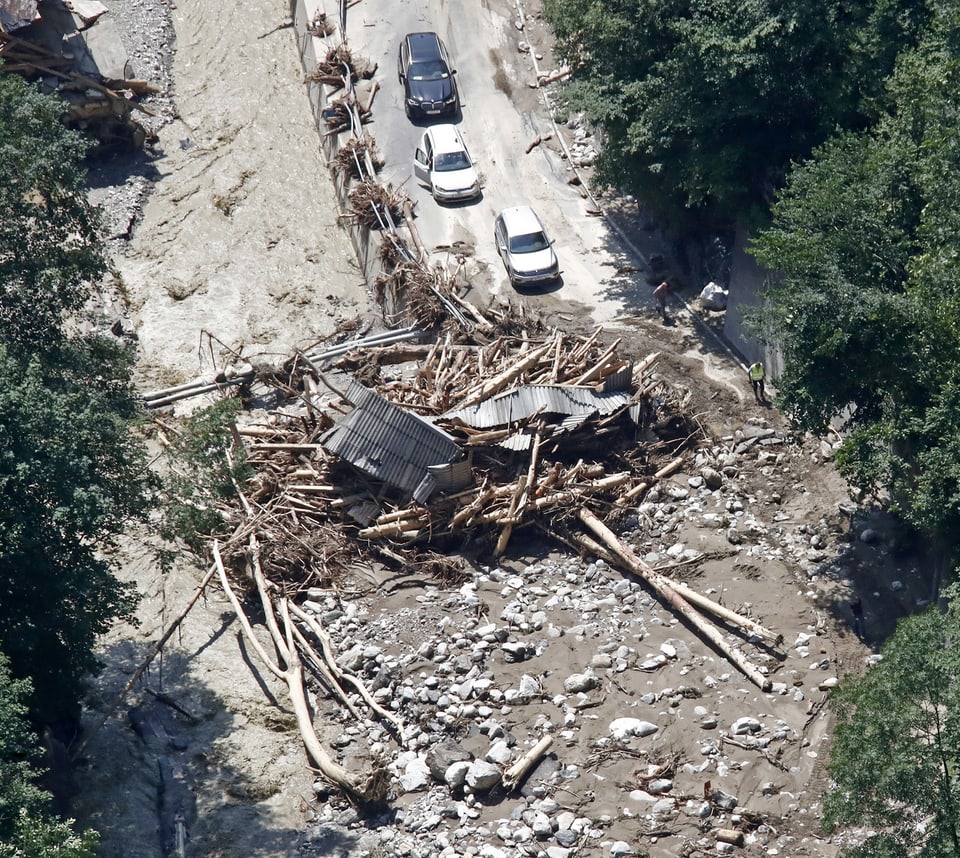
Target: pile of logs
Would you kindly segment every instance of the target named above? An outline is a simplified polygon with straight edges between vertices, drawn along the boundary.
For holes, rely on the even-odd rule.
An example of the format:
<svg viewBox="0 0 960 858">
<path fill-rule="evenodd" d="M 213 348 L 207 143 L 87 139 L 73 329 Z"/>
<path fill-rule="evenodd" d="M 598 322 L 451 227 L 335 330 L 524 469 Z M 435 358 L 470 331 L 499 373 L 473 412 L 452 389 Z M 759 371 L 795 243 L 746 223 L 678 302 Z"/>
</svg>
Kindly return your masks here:
<svg viewBox="0 0 960 858">
<path fill-rule="evenodd" d="M 352 188 L 347 196 L 350 207 L 350 215 L 363 226 L 370 229 L 385 229 L 389 223 L 402 219 L 404 205 L 408 199 L 405 191 L 401 188 L 395 189 L 389 182 L 385 187 L 373 181 L 364 181 Z"/>
<path fill-rule="evenodd" d="M 658 357 L 654 354 L 634 366 L 618 356 L 619 341 L 603 344 L 601 328 L 588 337 L 554 331 L 500 336 L 484 346 L 461 334 L 448 333 L 429 346 L 396 343 L 343 354 L 325 369 L 303 358 L 289 387 L 300 386 L 303 406 L 295 415 L 239 427 L 248 461 L 257 474 L 246 493 L 263 513 L 264 566 L 288 588 L 310 586 L 350 559 L 351 549 L 342 538 L 347 533 L 355 540 L 353 550 L 371 550 L 382 558 L 410 558 L 428 547 L 442 551 L 468 540 L 502 554 L 516 530 L 532 525 L 566 531 L 570 510 L 581 503 L 603 511 L 627 495 L 633 499 L 655 481 L 663 459 L 674 459 L 685 441 L 639 443 L 657 416 L 651 398 L 668 403 L 672 395 L 652 375 Z M 473 472 L 473 488 L 451 496 L 441 494 L 426 505 L 410 504 L 388 486 L 377 485 L 325 451 L 318 438 L 349 409 L 343 382 L 331 382 L 329 374 L 351 372 L 392 404 L 427 419 L 458 442 Z M 628 389 L 609 412 L 590 415 L 574 426 L 564 426 L 564 416 L 537 412 L 491 429 L 474 429 L 454 413 L 525 385 L 601 392 L 607 379 L 632 369 Z M 503 441 L 527 437 L 518 447 Z"/>
<path fill-rule="evenodd" d="M 384 165 L 384 158 L 377 148 L 375 140 L 369 136 L 362 138 L 350 138 L 338 151 L 331 163 L 332 168 L 336 174 L 343 178 L 355 180 L 362 180 L 373 173 L 377 173 Z"/>
</svg>

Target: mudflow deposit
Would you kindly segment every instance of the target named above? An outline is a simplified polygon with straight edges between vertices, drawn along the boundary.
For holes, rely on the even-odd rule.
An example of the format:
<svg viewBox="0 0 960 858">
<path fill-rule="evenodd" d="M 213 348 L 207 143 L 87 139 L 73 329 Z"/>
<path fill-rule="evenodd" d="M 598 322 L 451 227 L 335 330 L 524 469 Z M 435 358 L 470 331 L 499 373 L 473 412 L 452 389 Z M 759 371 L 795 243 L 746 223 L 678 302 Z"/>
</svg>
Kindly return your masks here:
<svg viewBox="0 0 960 858">
<path fill-rule="evenodd" d="M 311 768 L 279 653 L 254 599 L 244 603 L 262 653 L 251 642 L 218 575 L 115 712 L 108 707 L 209 571 L 183 556 L 162 572 L 149 533 L 130 533 L 121 570 L 142 592 L 138 628 L 120 627 L 103 641 L 104 672 L 90 692 L 87 727 L 110 715 L 86 747 L 74 779 L 71 813 L 102 832 L 102 856 L 522 856 L 836 855 L 842 839 L 823 837 L 818 825 L 830 736 L 829 690 L 845 672 L 864 670 L 875 644 L 924 597 L 916 570 L 891 566 L 882 514 L 854 502 L 830 465 L 831 444 L 794 435 L 774 409 L 754 406 L 741 366 L 706 332 L 692 282 L 671 303 L 674 325 L 662 325 L 650 300 L 606 317 L 596 338 L 594 319 L 553 295 L 469 296 L 506 345 L 489 359 L 520 361 L 548 342 L 536 372 L 575 385 L 616 339 L 618 361 L 635 366 L 633 394 L 653 412 L 629 448 L 590 473 L 569 458 L 549 472 L 566 482 L 548 527 L 510 525 L 523 508 L 538 510 L 519 470 L 489 489 L 508 509 L 483 518 L 430 509 L 446 535 L 441 554 L 420 566 L 404 546 L 339 548 L 330 573 L 305 547 L 301 567 L 319 569 L 293 599 L 323 664 L 305 665 L 312 728 L 327 759 L 361 793 L 370 774 L 380 803 L 365 805 Z M 281 0 L 201 0 L 176 6 L 157 0 L 110 3 L 136 74 L 162 85 L 151 100 L 156 139 L 143 157 L 119 158 L 94 170 L 92 195 L 108 214 L 116 277 L 107 309 L 137 342 L 144 391 L 211 376 L 229 362 L 280 366 L 299 350 L 375 331 L 380 316 L 354 257 L 310 105 L 290 10 Z M 531 62 L 549 63 L 547 35 L 535 12 L 494 3 L 484 18 L 501 67 L 532 79 Z M 242 425 L 251 446 L 269 430 L 309 447 L 304 425 L 322 428 L 323 418 L 257 384 Z M 703 611 L 712 639 L 622 560 L 625 553 L 654 582 L 665 576 L 743 618 L 741 626 Z M 409 358 L 446 375 L 451 402 L 485 380 L 470 358 L 426 344 Z M 276 479 L 330 477 L 323 455 L 278 462 L 264 453 L 256 485 L 268 495 L 268 463 Z M 337 386 L 363 363 L 367 384 L 410 397 L 410 376 L 363 362 L 331 368 Z M 589 492 L 641 459 L 649 479 L 629 478 L 597 505 Z M 863 597 L 867 643 L 850 633 L 849 602 Z M 209 399 L 200 396 L 156 413 L 163 427 Z M 599 513 L 620 540 L 613 552 L 580 507 Z M 525 82 L 512 90 L 534 118 L 546 108 Z M 530 420 L 533 455 L 549 456 L 545 424 Z M 397 87 L 390 55 L 379 62 L 383 89 Z M 295 542 L 272 556 L 278 567 L 297 565 Z M 431 389 L 421 387 L 417 406 L 429 410 Z M 363 23 L 365 0 L 349 12 Z"/>
</svg>

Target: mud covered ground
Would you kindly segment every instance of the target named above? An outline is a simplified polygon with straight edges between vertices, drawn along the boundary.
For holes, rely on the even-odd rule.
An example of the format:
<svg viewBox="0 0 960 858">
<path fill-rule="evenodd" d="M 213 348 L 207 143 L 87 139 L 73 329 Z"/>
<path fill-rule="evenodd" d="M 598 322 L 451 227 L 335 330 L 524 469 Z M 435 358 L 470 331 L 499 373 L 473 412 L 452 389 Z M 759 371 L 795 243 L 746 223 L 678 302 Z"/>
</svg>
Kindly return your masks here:
<svg viewBox="0 0 960 858">
<path fill-rule="evenodd" d="M 102 181 L 94 196 L 103 202 L 133 194 L 143 205 L 132 225 L 121 218 L 115 231 L 115 304 L 139 339 L 138 379 L 151 388 L 203 376 L 229 356 L 272 359 L 313 343 L 348 318 L 372 312 L 340 218 L 307 99 L 287 5 L 281 0 L 204 1 L 168 7 L 176 37 L 170 72 L 172 94 L 157 145 L 122 184 Z M 103 833 L 101 855 L 147 858 L 177 853 L 178 837 L 186 833 L 183 855 L 250 856 L 391 854 L 387 840 L 358 824 L 350 808 L 318 798 L 283 690 L 244 646 L 237 623 L 223 594 L 211 587 L 146 676 L 94 737 L 76 774 L 73 813 Z M 870 648 L 850 634 L 847 604 L 855 591 L 864 597 L 870 644 L 888 634 L 895 620 L 925 598 L 916 572 L 891 561 L 880 520 L 851 519 L 848 493 L 816 441 L 792 438 L 777 457 L 745 472 L 736 497 L 777 536 L 733 552 L 724 532 L 686 525 L 669 538 L 690 543 L 713 560 L 698 567 L 690 583 L 752 613 L 785 637 L 786 649 L 776 677 L 807 692 L 802 699 L 761 695 L 741 679 L 705 703 L 723 724 L 762 711 L 791 724 L 803 737 L 782 766 L 765 778 L 746 767 L 742 799 L 761 801 L 759 783 L 776 780 L 778 797 L 761 803 L 795 844 L 779 854 L 832 856 L 838 847 L 817 834 L 816 820 L 830 726 L 820 680 L 863 667 Z M 621 315 L 610 328 L 633 356 L 661 351 L 660 376 L 684 393 L 707 439 L 731 444 L 742 427 L 759 420 L 790 436 L 778 413 L 753 405 L 739 366 L 685 305 L 694 293 L 677 295 L 670 326 L 643 307 Z M 92 725 L 191 594 L 203 572 L 183 557 L 164 571 L 157 562 L 150 533 L 130 533 L 122 560 L 123 573 L 144 593 L 137 629 L 117 628 L 103 643 L 104 673 L 91 692 L 87 722 Z M 424 592 L 384 593 L 362 576 L 340 584 L 338 593 L 392 637 L 373 643 L 399 651 L 423 638 L 419 624 L 437 619 L 417 610 Z M 621 791 L 628 766 L 593 780 L 591 813 L 617 819 L 618 832 L 630 832 Z M 609 717 L 584 722 L 577 744 L 557 753 L 583 762 L 593 741 L 606 735 Z M 545 545 L 517 540 L 505 572 L 552 560 Z M 345 724 L 328 702 L 317 700 L 321 738 L 334 743 Z M 568 640 L 562 660 L 550 666 L 559 676 L 580 671 L 591 656 Z M 701 727 L 677 725 L 670 737 L 693 760 Z M 670 639 L 682 637 L 698 664 L 714 656 L 687 628 L 669 628 Z M 636 850 L 664 856 L 677 854 L 677 841 L 635 838 Z M 660 689 L 690 682 L 680 663 L 654 680 Z M 610 695 L 604 717 L 632 710 L 636 700 Z M 578 313 L 556 313 L 552 321 L 587 330 L 591 321 Z M 496 680 L 505 685 L 517 680 L 523 667 L 504 665 Z M 813 652 L 790 649 L 800 633 L 814 636 Z M 147 38 L 169 43 L 169 31 L 153 29 Z M 493 587 L 485 596 L 494 615 L 499 597 Z M 577 854 L 603 855 L 609 847 L 598 844 Z M 319 840 L 315 820 L 334 820 Z M 465 558 L 480 573 L 489 563 L 482 558 Z M 869 523 L 880 536 L 859 538 Z M 622 218 L 624 230 L 638 230 L 631 217 Z M 681 488 L 692 472 L 675 477 Z M 488 808 L 491 820 L 506 811 Z M 668 626 L 669 613 L 654 609 Z M 810 552 L 796 550 L 805 538 Z"/>
</svg>

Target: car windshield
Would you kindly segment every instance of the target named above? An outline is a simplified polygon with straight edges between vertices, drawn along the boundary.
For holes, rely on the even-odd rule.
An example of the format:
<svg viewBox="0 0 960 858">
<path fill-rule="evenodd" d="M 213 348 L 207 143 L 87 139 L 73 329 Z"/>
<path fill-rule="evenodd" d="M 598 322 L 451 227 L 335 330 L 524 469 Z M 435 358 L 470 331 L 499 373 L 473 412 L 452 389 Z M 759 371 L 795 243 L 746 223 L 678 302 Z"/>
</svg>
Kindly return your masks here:
<svg viewBox="0 0 960 858">
<path fill-rule="evenodd" d="M 547 249 L 549 246 L 549 242 L 545 234 L 541 231 L 512 237 L 510 240 L 509 248 L 512 253 L 526 253 L 535 252 Z"/>
<path fill-rule="evenodd" d="M 446 79 L 449 75 L 446 65 L 442 60 L 433 60 L 435 61 L 419 62 L 411 65 L 409 71 L 409 78 L 417 81 Z"/>
<path fill-rule="evenodd" d="M 436 155 L 434 162 L 434 170 L 437 172 L 444 172 L 461 170 L 471 167 L 471 162 L 464 151 L 449 153 L 440 153 Z"/>
</svg>

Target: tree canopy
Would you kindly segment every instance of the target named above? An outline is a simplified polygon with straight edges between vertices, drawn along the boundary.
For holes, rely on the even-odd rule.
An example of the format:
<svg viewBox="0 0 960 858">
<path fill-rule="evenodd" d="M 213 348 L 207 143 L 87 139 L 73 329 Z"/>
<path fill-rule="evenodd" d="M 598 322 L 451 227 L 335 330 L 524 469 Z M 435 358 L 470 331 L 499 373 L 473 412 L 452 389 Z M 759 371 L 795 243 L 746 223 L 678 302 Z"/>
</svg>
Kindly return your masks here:
<svg viewBox="0 0 960 858">
<path fill-rule="evenodd" d="M 108 336 L 81 333 L 77 321 L 106 267 L 97 211 L 87 202 L 83 159 L 87 144 L 61 124 L 62 102 L 41 95 L 13 75 L 0 75 L 0 858 L 89 858 L 97 839 L 92 832 L 78 834 L 53 816 L 48 796 L 35 786 L 38 725 L 77 717 L 86 679 L 99 668 L 94 652 L 97 637 L 119 619 L 130 619 L 137 595 L 116 577 L 112 549 L 129 519 L 148 511 L 152 482 L 132 420 L 137 412 L 131 381 L 132 356 L 121 343 Z"/>
<path fill-rule="evenodd" d="M 912 42 L 925 17 L 924 6 L 908 0 L 845 3 L 834 0 L 785 4 L 761 0 L 713 0 L 695 3 L 683 0 L 652 3 L 635 0 L 545 0 L 544 13 L 557 32 L 559 53 L 571 64 L 574 76 L 562 94 L 568 105 L 601 126 L 606 141 L 597 163 L 598 181 L 636 194 L 674 220 L 695 216 L 702 222 L 743 220 L 756 205 L 764 208 L 793 160 L 805 157 L 838 127 L 855 129 L 871 119 L 882 96 L 882 85 L 901 46 Z"/>
<path fill-rule="evenodd" d="M 29 680 L 14 681 L 10 676 L 6 659 L 0 653 L 0 858 L 92 858 L 97 838 L 93 831 L 76 834 L 67 823 L 54 821 L 50 815 L 49 796 L 34 784 L 35 772 L 31 766 L 40 756 L 36 737 L 28 727 L 26 701 L 29 694 Z"/>
<path fill-rule="evenodd" d="M 955 244 L 960 196 L 960 155 L 956 148 L 958 72 L 956 64 L 958 3 L 948 0 L 937 4 L 917 46 L 901 53 L 888 84 L 889 109 L 870 130 L 836 137 L 795 168 L 773 209 L 772 225 L 758 236 L 752 247 L 758 261 L 779 273 L 765 293 L 762 328 L 784 353 L 784 371 L 779 383 L 781 407 L 804 429 L 820 432 L 829 420 L 843 419 L 847 439 L 837 460 L 845 473 L 862 487 L 889 491 L 895 506 L 909 522 L 944 545 L 954 545 L 960 533 L 960 275 Z"/>
<path fill-rule="evenodd" d="M 837 717 L 829 769 L 834 782 L 824 801 L 827 830 L 854 823 L 876 829 L 861 845 L 844 851 L 846 858 L 878 858 L 911 855 L 922 858 L 960 855 L 960 788 L 954 772 L 960 752 L 960 652 L 955 645 L 960 631 L 960 593 L 951 589 L 951 607 L 944 612 L 935 607 L 922 614 L 902 620 L 896 632 L 883 648 L 883 660 L 858 679 L 845 678 L 831 696 L 830 704 Z"/>
<path fill-rule="evenodd" d="M 107 370 L 124 366 L 119 354 L 112 368 L 103 354 L 94 357 L 89 349 L 84 353 L 101 375 L 72 378 L 63 374 L 51 379 L 37 359 L 25 363 L 12 357 L 0 342 L 0 650 L 10 658 L 16 675 L 33 680 L 35 711 L 43 721 L 76 713 L 85 677 L 98 667 L 93 652 L 96 640 L 118 618 L 128 618 L 135 602 L 132 588 L 119 582 L 105 554 L 129 517 L 143 510 L 147 502 L 143 449 L 130 430 Z"/>
<path fill-rule="evenodd" d="M 59 120 L 64 108 L 59 99 L 41 95 L 16 76 L 0 73 L 0 330 L 9 347 L 36 349 L 60 333 L 65 316 L 81 310 L 90 295 L 90 282 L 103 274 L 106 265 L 97 211 L 86 199 L 85 174 L 80 166 L 88 145 L 80 135 L 67 130 Z"/>
</svg>

